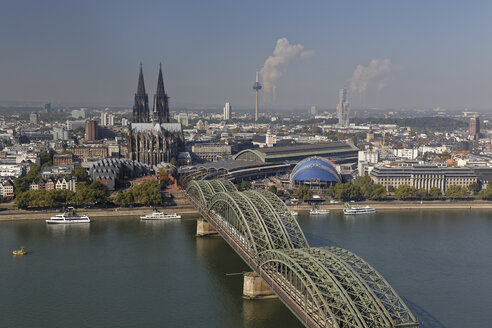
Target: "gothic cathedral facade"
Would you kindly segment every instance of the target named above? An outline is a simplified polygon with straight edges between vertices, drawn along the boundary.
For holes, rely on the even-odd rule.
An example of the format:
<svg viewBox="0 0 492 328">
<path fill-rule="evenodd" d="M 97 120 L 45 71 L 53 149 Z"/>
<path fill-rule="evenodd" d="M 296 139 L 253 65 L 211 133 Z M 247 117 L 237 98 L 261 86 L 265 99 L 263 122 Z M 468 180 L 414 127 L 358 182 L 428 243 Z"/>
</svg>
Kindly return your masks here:
<svg viewBox="0 0 492 328">
<path fill-rule="evenodd" d="M 146 94 L 142 69 L 141 65 L 139 75 L 137 91 L 134 102 L 133 113 L 133 120 L 129 128 L 128 149 L 128 158 L 146 164 L 153 166 L 163 162 L 169 163 L 173 158 L 177 160 L 179 152 L 183 150 L 184 146 L 184 141 L 181 124 L 179 123 L 170 123 L 169 114 L 168 96 L 165 92 L 161 66 L 159 69 L 157 88 L 154 98 L 153 112 L 149 112 L 148 94 Z"/>
</svg>

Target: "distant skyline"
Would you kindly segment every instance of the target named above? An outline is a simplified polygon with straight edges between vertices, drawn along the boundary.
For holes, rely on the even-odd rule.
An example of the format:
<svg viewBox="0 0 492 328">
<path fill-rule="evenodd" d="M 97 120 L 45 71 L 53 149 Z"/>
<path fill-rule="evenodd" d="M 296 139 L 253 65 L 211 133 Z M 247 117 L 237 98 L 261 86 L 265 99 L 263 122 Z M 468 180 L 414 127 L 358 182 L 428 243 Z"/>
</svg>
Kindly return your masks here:
<svg viewBox="0 0 492 328">
<path fill-rule="evenodd" d="M 159 65 L 162 61 L 165 87 L 170 99 L 170 107 L 207 108 L 222 108 L 228 100 L 235 109 L 254 108 L 255 97 L 253 87 L 256 69 L 261 72 L 266 94 L 261 93 L 260 108 L 284 109 L 335 108 L 338 101 L 338 89 L 345 87 L 349 89 L 349 100 L 351 108 L 407 108 L 492 109 L 492 44 L 490 40 L 492 3 L 485 1 L 366 1 L 346 2 L 258 1 L 240 2 L 212 0 L 208 1 L 86 1 L 66 3 L 60 0 L 32 1 L 0 1 L 0 103 L 7 101 L 27 101 L 131 107 L 136 90 L 139 66 L 142 61 L 147 92 L 151 99 L 156 89 Z"/>
</svg>

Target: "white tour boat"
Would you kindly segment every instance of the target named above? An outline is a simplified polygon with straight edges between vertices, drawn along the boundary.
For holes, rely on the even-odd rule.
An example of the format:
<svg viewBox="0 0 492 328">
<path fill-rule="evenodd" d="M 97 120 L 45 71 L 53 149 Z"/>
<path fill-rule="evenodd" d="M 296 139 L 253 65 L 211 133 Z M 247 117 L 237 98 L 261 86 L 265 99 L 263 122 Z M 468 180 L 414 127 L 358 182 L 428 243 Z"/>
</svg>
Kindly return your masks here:
<svg viewBox="0 0 492 328">
<path fill-rule="evenodd" d="M 347 203 L 345 203 L 345 208 L 343 209 L 343 213 L 347 215 L 351 215 L 368 214 L 372 214 L 376 213 L 376 210 L 374 208 L 367 206 L 361 207 L 363 206 L 351 206 Z"/>
<path fill-rule="evenodd" d="M 160 220 L 177 219 L 181 219 L 181 216 L 176 214 L 177 213 L 171 214 L 167 214 L 160 212 L 155 209 L 154 209 L 152 214 L 148 214 L 144 216 L 140 216 L 141 220 Z"/>
<path fill-rule="evenodd" d="M 290 211 L 291 215 L 294 216 L 298 216 L 298 212 L 296 211 Z"/>
<path fill-rule="evenodd" d="M 75 214 L 74 208 L 72 207 L 68 207 L 67 212 L 62 213 L 64 214 L 59 214 L 54 216 L 49 219 L 45 220 L 47 224 L 62 224 L 83 223 L 90 223 L 91 221 L 88 215 L 79 216 Z"/>
<path fill-rule="evenodd" d="M 312 215 L 325 215 L 330 213 L 331 212 L 327 209 L 324 209 L 314 208 L 310 210 L 309 214 Z"/>
<path fill-rule="evenodd" d="M 313 204 L 313 205 L 309 213 L 311 215 L 325 215 L 330 213 L 331 212 L 327 209 L 320 209 L 319 204 Z"/>
</svg>

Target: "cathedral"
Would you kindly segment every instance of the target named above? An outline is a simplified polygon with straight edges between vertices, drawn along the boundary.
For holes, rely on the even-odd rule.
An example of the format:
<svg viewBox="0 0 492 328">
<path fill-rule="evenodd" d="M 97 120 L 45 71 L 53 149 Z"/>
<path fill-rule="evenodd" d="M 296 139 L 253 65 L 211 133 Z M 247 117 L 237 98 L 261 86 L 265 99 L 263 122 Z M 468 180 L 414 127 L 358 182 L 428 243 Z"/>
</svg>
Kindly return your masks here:
<svg viewBox="0 0 492 328">
<path fill-rule="evenodd" d="M 128 152 L 128 158 L 146 164 L 153 166 L 163 162 L 169 163 L 173 157 L 177 159 L 179 153 L 184 147 L 184 141 L 181 123 L 169 123 L 169 109 L 168 100 L 169 98 L 165 92 L 161 66 L 159 70 L 157 88 L 154 98 L 153 110 L 149 113 L 149 108 L 148 95 L 146 94 L 142 68 L 140 65 L 137 91 L 134 102 L 133 113 L 133 120 L 129 129 Z"/>
</svg>

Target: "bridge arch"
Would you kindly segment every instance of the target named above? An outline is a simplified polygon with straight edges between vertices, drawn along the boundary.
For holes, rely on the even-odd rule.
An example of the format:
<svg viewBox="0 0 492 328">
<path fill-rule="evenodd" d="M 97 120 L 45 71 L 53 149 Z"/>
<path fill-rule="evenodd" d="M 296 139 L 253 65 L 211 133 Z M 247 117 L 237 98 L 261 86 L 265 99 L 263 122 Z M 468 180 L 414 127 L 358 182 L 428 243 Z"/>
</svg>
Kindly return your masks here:
<svg viewBox="0 0 492 328">
<path fill-rule="evenodd" d="M 345 250 L 332 247 L 328 248 L 319 248 L 268 250 L 259 255 L 259 262 L 262 269 L 272 276 L 277 284 L 283 286 L 293 300 L 322 327 L 418 327 L 418 323 L 395 292 L 388 292 L 387 288 L 379 289 L 367 282 L 367 277 L 362 275 L 361 272 L 371 276 L 377 276 L 380 283 L 382 279 L 391 288 L 383 278 L 371 267 L 361 259 L 357 257 L 357 261 L 361 271 L 358 272 L 352 266 L 353 254 Z M 387 299 L 396 299 L 401 301 L 392 305 Z"/>
<path fill-rule="evenodd" d="M 237 190 L 233 183 L 227 180 L 193 180 L 187 184 L 186 191 L 188 194 L 190 196 L 198 202 L 203 209 L 207 209 L 209 202 L 213 195 L 219 192 L 236 192 Z"/>
<path fill-rule="evenodd" d="M 310 247 L 300 227 L 290 211 L 282 201 L 275 195 L 267 191 L 253 191 L 252 190 L 243 192 L 247 197 L 253 201 L 263 220 L 274 243 L 275 249 L 288 248 L 297 248 Z"/>
<path fill-rule="evenodd" d="M 274 248 L 272 240 L 267 228 L 260 214 L 250 199 L 240 192 L 219 192 L 212 197 L 208 205 L 208 212 L 215 216 L 218 222 L 236 238 L 242 245 L 247 245 L 246 249 L 254 259 L 258 253 L 268 249 Z"/>
</svg>

